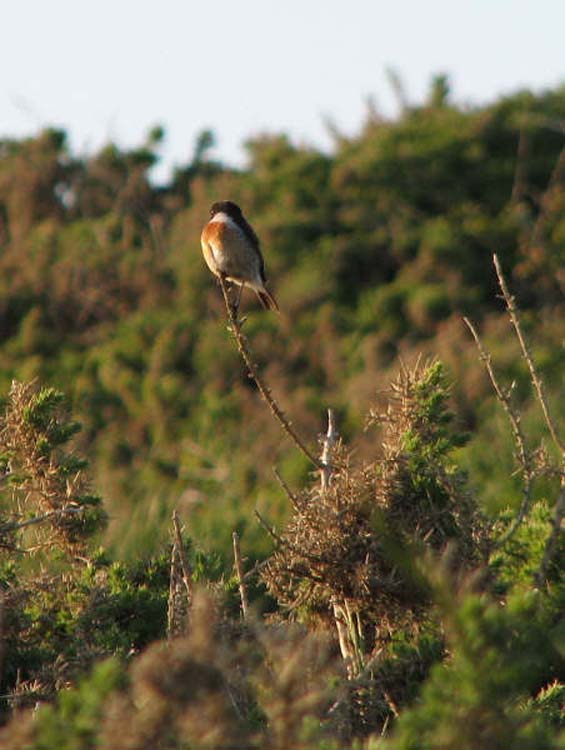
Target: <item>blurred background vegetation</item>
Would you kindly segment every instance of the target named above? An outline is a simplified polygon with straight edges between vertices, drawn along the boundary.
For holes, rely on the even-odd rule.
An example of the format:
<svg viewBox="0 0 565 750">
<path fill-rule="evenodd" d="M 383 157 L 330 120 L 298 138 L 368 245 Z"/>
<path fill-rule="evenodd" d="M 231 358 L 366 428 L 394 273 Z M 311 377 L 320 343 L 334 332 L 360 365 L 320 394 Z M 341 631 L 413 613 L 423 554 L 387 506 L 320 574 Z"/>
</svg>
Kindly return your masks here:
<svg viewBox="0 0 565 750">
<path fill-rule="evenodd" d="M 273 541 L 254 519 L 254 509 L 280 528 L 292 510 L 271 469 L 275 467 L 293 489 L 307 486 L 312 468 L 279 431 L 249 380 L 228 332 L 221 293 L 201 258 L 199 236 L 212 201 L 229 198 L 240 204 L 262 240 L 268 275 L 283 314 L 265 315 L 251 295 L 244 296 L 245 330 L 264 375 L 299 432 L 313 443 L 324 428 L 326 408 L 333 407 L 342 438 L 359 463 L 383 450 L 364 424 L 370 405 L 383 406 L 383 392 L 403 361 L 410 367 L 420 356 L 437 356 L 444 364 L 455 431 L 468 434 L 448 447 L 487 525 L 514 516 L 522 500 L 511 433 L 461 316 L 473 319 L 521 413 L 531 450 L 539 443 L 545 427 L 499 293 L 491 258 L 496 251 L 515 297 L 555 416 L 562 417 L 562 338 L 565 232 L 564 87 L 535 94 L 524 90 L 483 107 L 465 108 L 452 103 L 447 78 L 436 76 L 426 101 L 389 120 L 370 108 L 358 137 L 346 137 L 335 131 L 331 154 L 291 142 L 283 133 L 258 136 L 247 142 L 248 166 L 236 170 L 209 157 L 215 134 L 205 130 L 197 140 L 190 162 L 177 168 L 168 183 L 156 186 L 150 179 L 165 132 L 154 126 L 138 149 L 122 150 L 111 143 L 94 155 L 71 154 L 64 131 L 49 128 L 26 140 L 0 140 L 0 392 L 7 398 L 13 380 L 44 383 L 65 393 L 83 430 L 63 427 L 61 445 L 75 432 L 74 449 L 89 458 L 92 486 L 103 499 L 107 523 L 102 523 L 99 498 L 81 489 L 96 521 L 95 540 L 105 547 L 73 588 L 68 618 L 62 589 L 54 595 L 53 580 L 21 621 L 11 624 L 14 634 L 31 628 L 20 658 L 30 672 L 58 659 L 57 632 L 45 631 L 47 621 L 79 641 L 96 612 L 81 669 L 102 654 L 136 651 L 165 633 L 170 516 L 177 509 L 194 544 L 192 563 L 212 581 L 230 573 L 232 531 L 238 530 L 249 565 L 268 556 Z M 536 602 L 519 603 L 504 617 L 469 598 L 467 620 L 454 593 L 442 597 L 448 637 L 455 646 L 470 642 L 465 634 L 492 627 L 501 639 L 536 609 Z M 537 509 L 520 550 L 536 546 L 536 529 L 546 529 L 556 482 L 541 478 L 533 487 Z M 508 578 L 531 575 L 544 551 L 538 537 L 534 563 L 517 557 L 499 558 L 501 592 L 512 588 Z M 451 674 L 472 692 L 483 651 L 470 645 Z M 405 743 L 429 731 L 426 715 L 412 711 L 404 724 Z M 442 704 L 442 673 L 437 671 L 427 686 L 430 705 Z M 5 671 L 6 685 L 18 684 L 15 656 Z M 2 570 L 5 583 L 18 579 L 12 562 Z M 435 630 L 430 647 L 436 661 L 443 652 Z M 73 530 L 73 555 L 81 533 L 93 534 L 92 528 Z M 20 419 L 27 423 L 41 404 L 34 402 Z M 141 611 L 152 616 L 143 624 L 134 616 Z M 546 610 L 532 644 L 539 643 Z M 56 672 L 50 671 L 49 686 L 58 687 Z M 545 675 L 555 673 L 552 652 Z M 397 709 L 384 708 L 385 723 Z"/>
<path fill-rule="evenodd" d="M 461 426 L 474 436 L 461 457 L 489 510 L 512 504 L 512 451 L 503 417 L 496 409 L 472 341 L 460 318 L 465 314 L 478 324 L 504 375 L 513 380 L 527 420 L 529 411 L 525 372 L 517 363 L 517 345 L 507 331 L 490 255 L 496 251 L 523 310 L 525 327 L 536 331 L 534 347 L 555 409 L 562 361 L 560 321 L 565 224 L 562 156 L 565 89 L 536 94 L 523 91 L 486 107 L 467 109 L 451 104 L 448 81 L 441 75 L 432 82 L 428 100 L 391 121 L 370 110 L 358 138 L 336 137 L 331 155 L 291 143 L 284 134 L 256 137 L 247 144 L 249 166 L 238 171 L 208 158 L 215 135 L 202 132 L 189 164 L 177 168 L 168 185 L 154 186 L 149 178 L 165 133 L 155 126 L 139 148 L 124 152 L 111 143 L 97 154 L 80 157 L 69 152 L 64 131 L 48 129 L 27 140 L 0 142 L 0 391 L 6 393 L 12 379 L 38 379 L 67 393 L 83 427 L 80 448 L 90 458 L 95 488 L 103 496 L 110 519 L 108 538 L 121 554 L 158 547 L 174 506 L 188 519 L 192 533 L 205 544 L 226 551 L 236 527 L 256 554 L 264 551 L 263 535 L 250 520 L 255 506 L 281 521 L 287 505 L 269 469 L 276 464 L 290 483 L 303 480 L 309 468 L 277 431 L 249 382 L 226 331 L 221 294 L 202 262 L 198 238 L 212 200 L 227 197 L 241 204 L 262 239 L 268 274 L 284 313 L 279 317 L 263 315 L 251 297 L 246 299 L 247 332 L 270 383 L 300 429 L 312 437 L 322 431 L 326 407 L 334 407 L 343 438 L 363 450 L 363 416 L 401 357 L 409 362 L 421 352 L 440 356 L 454 384 L 452 395 Z"/>
</svg>

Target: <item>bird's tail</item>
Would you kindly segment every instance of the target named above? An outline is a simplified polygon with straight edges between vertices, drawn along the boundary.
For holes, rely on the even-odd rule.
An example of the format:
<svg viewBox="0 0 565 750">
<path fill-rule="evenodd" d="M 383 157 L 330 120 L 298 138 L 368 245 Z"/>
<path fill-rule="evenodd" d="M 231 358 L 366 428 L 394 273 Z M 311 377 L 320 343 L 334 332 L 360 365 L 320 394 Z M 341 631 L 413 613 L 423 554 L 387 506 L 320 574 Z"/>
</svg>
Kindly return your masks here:
<svg viewBox="0 0 565 750">
<path fill-rule="evenodd" d="M 255 289 L 256 293 L 263 308 L 267 310 L 274 310 L 278 312 L 279 308 L 278 304 L 271 292 L 264 286 L 260 289 Z"/>
</svg>

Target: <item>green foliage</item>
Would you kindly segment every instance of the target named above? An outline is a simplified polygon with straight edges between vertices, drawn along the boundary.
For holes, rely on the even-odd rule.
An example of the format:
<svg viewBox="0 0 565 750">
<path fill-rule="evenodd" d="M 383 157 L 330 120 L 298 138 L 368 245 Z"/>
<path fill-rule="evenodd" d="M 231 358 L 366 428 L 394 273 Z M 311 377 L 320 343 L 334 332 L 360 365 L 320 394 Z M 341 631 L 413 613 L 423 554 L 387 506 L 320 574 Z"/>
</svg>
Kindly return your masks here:
<svg viewBox="0 0 565 750">
<path fill-rule="evenodd" d="M 164 509 L 151 515 L 163 539 L 173 502 L 187 489 L 197 498 L 193 531 L 207 541 L 217 535 L 216 509 L 224 505 L 235 524 L 243 524 L 258 501 L 274 507 L 282 504 L 275 484 L 254 466 L 290 461 L 290 452 L 261 411 L 218 318 L 222 301 L 199 256 L 199 234 L 212 200 L 225 195 L 241 202 L 261 237 L 272 282 L 289 317 L 276 324 L 254 314 L 249 297 L 245 300 L 258 361 L 269 364 L 271 382 L 283 401 L 292 392 L 293 418 L 312 435 L 320 429 L 320 408 L 332 403 L 357 442 L 365 402 L 400 350 L 411 362 L 415 348 L 438 352 L 456 377 L 455 393 L 467 427 L 474 427 L 488 386 L 477 387 L 478 364 L 471 345 L 451 321 L 463 312 L 492 326 L 499 318 L 494 276 L 487 271 L 491 250 L 497 249 L 521 302 L 544 320 L 544 351 L 558 351 L 559 332 L 548 323 L 559 318 L 558 261 L 564 227 L 563 192 L 556 178 L 542 201 L 562 144 L 547 124 L 565 117 L 563 88 L 534 95 L 525 91 L 476 110 L 454 105 L 446 77 L 435 77 L 428 100 L 391 121 L 371 114 L 357 138 L 338 138 L 332 155 L 294 144 L 284 135 L 261 136 L 249 142 L 250 168 L 235 171 L 210 159 L 215 137 L 210 129 L 200 133 L 188 164 L 179 167 L 168 185 L 155 188 L 149 179 L 163 133 L 154 127 L 140 147 L 122 151 L 112 144 L 87 157 L 72 156 L 62 131 L 47 131 L 27 140 L 0 142 L 0 386 L 7 389 L 12 378 L 39 378 L 68 393 L 83 427 L 81 446 L 88 451 L 94 476 L 120 526 L 115 538 L 135 537 L 129 521 L 136 507 L 158 504 Z M 235 439 L 217 433 L 217 418 L 227 402 L 232 419 L 247 426 Z M 519 137 L 526 138 L 527 146 L 517 165 Z M 557 387 L 556 365 L 546 364 Z M 227 473 L 235 478 L 231 483 L 216 480 Z M 483 482 L 496 483 L 491 470 Z"/>
<path fill-rule="evenodd" d="M 552 514 L 547 502 L 541 501 L 533 506 L 527 517 L 514 534 L 501 546 L 496 549 L 490 558 L 490 566 L 495 575 L 497 591 L 501 594 L 505 594 L 515 589 L 528 589 L 534 581 L 535 574 L 539 568 L 544 554 L 546 541 L 551 529 Z M 495 537 L 504 535 L 511 526 L 515 514 L 508 510 L 499 516 L 497 527 L 494 531 Z M 564 558 L 565 548 L 556 551 L 554 564 L 549 576 L 552 581 L 559 577 L 559 564 Z M 562 546 L 565 540 L 561 540 Z"/>
<path fill-rule="evenodd" d="M 62 750 L 93 750 L 98 747 L 97 737 L 105 700 L 117 688 L 124 686 L 125 679 L 123 668 L 116 659 L 109 659 L 96 666 L 91 675 L 81 680 L 75 689 L 60 691 L 55 705 L 42 707 L 39 712 L 36 720 L 37 726 L 35 740 L 33 746 L 34 750 L 51 750 L 56 747 Z"/>
<path fill-rule="evenodd" d="M 5 511 L 8 522 L 6 529 L 16 535 L 7 546 L 13 546 L 20 542 L 26 546 L 24 537 L 33 530 L 35 545 L 57 545 L 71 552 L 77 553 L 86 540 L 104 526 L 106 517 L 99 497 L 91 493 L 83 472 L 87 465 L 86 461 L 64 447 L 82 427 L 69 417 L 62 407 L 64 400 L 63 394 L 52 388 L 37 389 L 33 384 L 24 384 L 14 381 L 8 396 L 4 413 L 0 420 L 0 464 L 7 478 L 5 485 L 0 491 L 0 502 Z"/>
<path fill-rule="evenodd" d="M 463 750 L 474 750 L 478 747 L 528 749 L 557 747 L 555 735 L 550 726 L 555 722 L 555 700 L 560 690 L 553 684 L 562 667 L 563 629 L 539 593 L 527 592 L 512 596 L 503 606 L 475 595 L 467 595 L 460 600 L 452 595 L 443 596 L 443 613 L 452 658 L 446 663 L 434 667 L 429 681 L 425 684 L 418 705 L 402 715 L 390 746 L 404 750 L 432 747 L 457 747 Z"/>
</svg>

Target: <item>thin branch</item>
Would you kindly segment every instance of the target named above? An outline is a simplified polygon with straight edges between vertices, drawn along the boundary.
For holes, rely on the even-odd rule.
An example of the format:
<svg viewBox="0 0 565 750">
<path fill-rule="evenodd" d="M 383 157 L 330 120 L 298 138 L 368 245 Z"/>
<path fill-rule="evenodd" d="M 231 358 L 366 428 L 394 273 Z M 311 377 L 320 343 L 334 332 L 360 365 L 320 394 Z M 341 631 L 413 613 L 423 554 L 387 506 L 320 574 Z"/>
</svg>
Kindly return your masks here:
<svg viewBox="0 0 565 750">
<path fill-rule="evenodd" d="M 292 491 L 287 483 L 284 479 L 275 467 L 273 470 L 274 475 L 292 504 L 295 510 L 300 514 L 300 501 L 297 495 Z"/>
<path fill-rule="evenodd" d="M 182 538 L 182 534 L 179 517 L 177 511 L 174 509 L 172 516 L 174 535 L 177 546 L 183 581 L 187 594 L 188 605 L 190 608 L 193 592 L 192 572 L 186 554 L 184 542 Z"/>
<path fill-rule="evenodd" d="M 299 449 L 317 469 L 324 469 L 319 461 L 298 435 L 272 395 L 271 390 L 267 387 L 259 373 L 257 367 L 253 361 L 246 339 L 242 331 L 241 324 L 237 316 L 237 312 L 229 298 L 225 277 L 220 275 L 219 279 L 230 323 L 230 329 L 236 341 L 238 349 L 247 367 L 250 376 L 256 384 L 261 396 L 268 406 L 271 412 L 283 429 Z"/>
<path fill-rule="evenodd" d="M 234 558 L 234 564 L 237 577 L 241 602 L 242 615 L 244 620 L 248 620 L 248 613 L 249 609 L 246 586 L 244 579 L 245 578 L 244 573 L 240 547 L 240 541 L 238 533 L 235 530 L 232 535 Z"/>
<path fill-rule="evenodd" d="M 260 524 L 279 546 L 283 547 L 288 546 L 285 542 L 277 533 L 274 528 L 275 527 L 270 527 L 257 510 L 255 509 L 254 513 L 257 519 Z"/>
<path fill-rule="evenodd" d="M 185 629 L 193 598 L 192 573 L 186 555 L 179 518 L 176 509 L 172 515 L 172 528 L 173 544 L 171 554 L 170 579 L 168 607 L 168 637 L 171 638 Z"/>
<path fill-rule="evenodd" d="M 12 522 L 4 524 L 0 527 L 0 533 L 15 531 L 30 526 L 39 524 L 65 514 L 74 514 L 83 513 L 85 509 L 82 507 L 73 507 L 61 508 L 43 515 L 34 517 L 21 522 Z"/>
<path fill-rule="evenodd" d="M 543 383 L 536 370 L 528 345 L 522 332 L 514 297 L 509 292 L 496 252 L 493 259 L 499 283 L 508 311 L 511 321 L 516 333 L 525 360 L 528 366 L 533 384 L 549 430 L 555 444 L 560 451 L 562 457 L 565 457 L 565 447 L 560 439 L 552 417 L 549 410 L 544 392 Z"/>
<path fill-rule="evenodd" d="M 497 542 L 495 546 L 498 547 L 505 543 L 516 531 L 524 519 L 529 509 L 531 501 L 531 494 L 534 471 L 530 454 L 526 447 L 525 437 L 521 425 L 520 415 L 516 412 L 510 398 L 510 392 L 502 387 L 498 381 L 492 365 L 491 356 L 484 348 L 477 332 L 470 320 L 464 316 L 464 321 L 471 333 L 479 350 L 480 358 L 484 363 L 497 397 L 508 417 L 511 427 L 517 451 L 517 458 L 522 474 L 523 481 L 522 492 L 522 502 L 517 516 L 510 528 Z"/>
<path fill-rule="evenodd" d="M 320 458 L 320 462 L 322 466 L 321 473 L 321 487 L 323 493 L 330 487 L 332 471 L 331 461 L 333 449 L 337 439 L 337 431 L 335 427 L 334 413 L 332 409 L 328 409 L 328 426 L 326 435 L 324 439 L 322 453 Z"/>
</svg>

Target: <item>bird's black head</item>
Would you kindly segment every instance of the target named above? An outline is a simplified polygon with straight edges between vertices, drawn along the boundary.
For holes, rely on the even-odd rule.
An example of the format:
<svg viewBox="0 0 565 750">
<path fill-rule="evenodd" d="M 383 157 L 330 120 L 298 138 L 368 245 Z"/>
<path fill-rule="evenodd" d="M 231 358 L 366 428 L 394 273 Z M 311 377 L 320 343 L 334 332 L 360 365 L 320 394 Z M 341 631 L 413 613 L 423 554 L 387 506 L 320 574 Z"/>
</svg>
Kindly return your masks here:
<svg viewBox="0 0 565 750">
<path fill-rule="evenodd" d="M 237 219 L 242 217 L 242 211 L 238 205 L 231 201 L 220 201 L 212 204 L 210 211 L 210 216 L 212 217 L 218 213 L 223 213 L 227 214 L 230 218 Z"/>
</svg>

